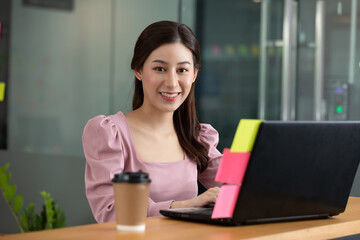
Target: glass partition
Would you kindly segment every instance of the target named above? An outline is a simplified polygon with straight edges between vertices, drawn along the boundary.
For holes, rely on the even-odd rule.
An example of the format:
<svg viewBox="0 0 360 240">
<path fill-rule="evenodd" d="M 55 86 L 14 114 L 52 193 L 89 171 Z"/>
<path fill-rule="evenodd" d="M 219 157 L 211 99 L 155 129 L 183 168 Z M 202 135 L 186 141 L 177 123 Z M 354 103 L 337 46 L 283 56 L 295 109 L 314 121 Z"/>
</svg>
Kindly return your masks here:
<svg viewBox="0 0 360 240">
<path fill-rule="evenodd" d="M 197 4 L 196 32 L 202 49 L 202 69 L 198 77 L 196 90 L 200 120 L 211 124 L 220 132 L 220 137 L 219 150 L 230 146 L 238 123 L 241 118 L 257 118 L 258 92 L 259 64 L 260 45 L 259 47 L 260 29 L 260 14 L 261 4 L 253 1 L 246 1 L 226 0 L 222 1 L 212 0 L 199 0 Z"/>
<path fill-rule="evenodd" d="M 321 120 L 360 120 L 360 113 L 357 104 L 359 100 L 360 93 L 359 88 L 359 45 L 355 43 L 359 41 L 359 8 L 357 0 L 348 0 L 340 1 L 336 0 L 318 1 L 299 1 L 299 20 L 300 24 L 298 40 L 298 50 L 299 58 L 297 76 L 297 119 L 304 120 L 310 120 L 315 119 L 313 107 L 317 93 L 322 100 L 319 116 Z M 316 42 L 319 33 L 316 27 L 316 19 L 320 13 L 324 20 L 323 31 L 323 39 L 321 43 Z M 316 79 L 316 61 L 322 62 L 323 70 L 322 79 Z M 323 90 L 319 93 L 314 87 L 314 81 L 322 81 Z M 323 56 L 317 58 L 317 53 L 320 43 L 323 48 Z M 318 8 L 321 2 L 323 10 L 319 12 L 315 10 Z M 309 9 L 315 9 L 310 12 Z"/>
<path fill-rule="evenodd" d="M 160 0 L 75 0 L 72 9 L 63 9 L 32 5 L 26 5 L 20 0 L 14 0 L 11 7 L 10 70 L 9 87 L 7 93 L 9 97 L 8 120 L 7 126 L 8 132 L 8 150 L 15 151 L 23 151 L 31 153 L 54 154 L 73 156 L 83 156 L 81 136 L 87 120 L 99 114 L 112 114 L 118 111 L 129 112 L 132 100 L 133 76 L 130 66 L 134 44 L 141 31 L 150 23 L 164 19 L 178 21 L 179 0 L 164 1 Z"/>
</svg>

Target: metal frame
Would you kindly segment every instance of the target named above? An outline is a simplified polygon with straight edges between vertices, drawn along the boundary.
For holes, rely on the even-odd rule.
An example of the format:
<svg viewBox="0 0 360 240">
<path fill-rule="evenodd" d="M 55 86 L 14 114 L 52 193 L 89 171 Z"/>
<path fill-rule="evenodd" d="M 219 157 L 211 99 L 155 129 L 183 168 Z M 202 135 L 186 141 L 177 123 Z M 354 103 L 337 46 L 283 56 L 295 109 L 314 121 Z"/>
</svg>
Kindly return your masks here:
<svg viewBox="0 0 360 240">
<path fill-rule="evenodd" d="M 358 0 L 352 0 L 351 11 L 351 16 L 350 35 L 350 40 L 349 65 L 349 79 L 348 81 L 350 85 L 354 84 L 355 78 L 356 50 L 356 42 L 357 14 L 357 5 Z"/>
<path fill-rule="evenodd" d="M 296 44 L 296 38 L 297 26 L 296 22 L 297 12 L 297 2 L 293 0 L 285 0 L 284 12 L 283 35 L 283 53 L 282 76 L 281 111 L 281 118 L 283 121 L 294 120 L 295 118 L 295 78 L 295 72 L 296 46 L 293 44 Z"/>
<path fill-rule="evenodd" d="M 315 38 L 316 44 L 315 58 L 314 85 L 314 118 L 318 121 L 323 120 L 323 98 L 324 76 L 324 51 L 325 45 L 324 47 L 325 41 L 325 0 L 318 0 L 316 4 L 316 14 L 315 31 L 316 40 Z"/>
<path fill-rule="evenodd" d="M 268 56 L 267 51 L 268 27 L 269 18 L 268 14 L 269 10 L 269 1 L 271 0 L 263 0 L 261 4 L 261 22 L 260 45 L 260 62 L 259 85 L 259 92 L 258 115 L 259 119 L 265 119 L 266 107 L 266 86 L 267 66 L 267 60 Z"/>
</svg>

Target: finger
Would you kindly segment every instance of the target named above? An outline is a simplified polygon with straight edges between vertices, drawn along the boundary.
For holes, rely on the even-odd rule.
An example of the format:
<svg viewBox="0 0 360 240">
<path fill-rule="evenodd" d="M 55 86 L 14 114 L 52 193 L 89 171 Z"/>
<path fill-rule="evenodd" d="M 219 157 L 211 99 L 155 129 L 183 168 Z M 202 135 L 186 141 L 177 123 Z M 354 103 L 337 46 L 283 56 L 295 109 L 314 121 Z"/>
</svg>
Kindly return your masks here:
<svg viewBox="0 0 360 240">
<path fill-rule="evenodd" d="M 219 192 L 217 191 L 211 191 L 213 192 L 208 192 L 210 193 L 206 194 L 206 200 L 209 202 L 214 202 L 212 203 L 216 202 Z"/>
<path fill-rule="evenodd" d="M 220 191 L 220 188 L 216 187 L 212 188 L 210 188 L 206 191 L 217 193 Z"/>
<path fill-rule="evenodd" d="M 220 192 L 220 188 L 213 188 L 209 189 L 209 194 L 212 194 L 218 196 L 219 192 Z"/>
</svg>

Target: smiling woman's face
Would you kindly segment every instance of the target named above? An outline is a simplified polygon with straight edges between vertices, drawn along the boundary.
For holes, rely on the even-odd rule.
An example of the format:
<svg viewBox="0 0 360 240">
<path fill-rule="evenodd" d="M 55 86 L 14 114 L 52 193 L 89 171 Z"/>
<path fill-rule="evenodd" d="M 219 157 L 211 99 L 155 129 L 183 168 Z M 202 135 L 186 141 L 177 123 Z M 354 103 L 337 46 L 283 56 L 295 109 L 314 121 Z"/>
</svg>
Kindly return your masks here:
<svg viewBox="0 0 360 240">
<path fill-rule="evenodd" d="M 144 94 L 144 101 L 142 107 L 152 111 L 169 112 L 173 112 L 184 102 L 190 91 L 192 84 L 196 78 L 198 70 L 194 68 L 193 56 L 191 51 L 181 43 L 177 42 L 163 45 L 153 51 L 146 60 L 141 71 L 139 72 L 135 71 L 135 74 L 138 80 L 142 81 L 142 83 Z"/>
</svg>

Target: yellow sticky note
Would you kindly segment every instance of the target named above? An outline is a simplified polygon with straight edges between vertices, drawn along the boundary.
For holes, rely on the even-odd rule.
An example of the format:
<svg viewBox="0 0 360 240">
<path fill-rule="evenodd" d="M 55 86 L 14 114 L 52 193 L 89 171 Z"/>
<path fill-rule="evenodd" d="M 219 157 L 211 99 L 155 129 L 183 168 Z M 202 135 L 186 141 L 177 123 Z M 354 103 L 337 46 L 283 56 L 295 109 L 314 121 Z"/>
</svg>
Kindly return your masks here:
<svg viewBox="0 0 360 240">
<path fill-rule="evenodd" d="M 5 97 L 5 82 L 0 82 L 0 102 L 4 101 Z"/>
<path fill-rule="evenodd" d="M 251 152 L 256 138 L 259 127 L 263 120 L 253 119 L 241 119 L 240 121 L 233 140 L 230 151 L 233 152 Z"/>
</svg>

